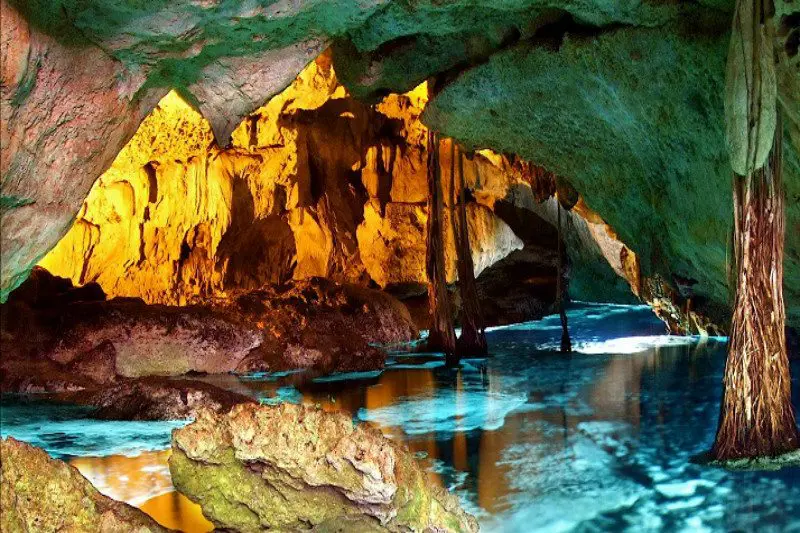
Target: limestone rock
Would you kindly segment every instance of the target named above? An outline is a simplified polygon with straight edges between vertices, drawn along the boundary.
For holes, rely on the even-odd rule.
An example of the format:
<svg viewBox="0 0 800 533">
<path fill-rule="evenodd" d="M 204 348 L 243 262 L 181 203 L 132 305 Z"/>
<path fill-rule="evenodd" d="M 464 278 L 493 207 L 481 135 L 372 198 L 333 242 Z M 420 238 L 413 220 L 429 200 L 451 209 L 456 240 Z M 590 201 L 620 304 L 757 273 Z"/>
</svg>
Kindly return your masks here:
<svg viewBox="0 0 800 533">
<path fill-rule="evenodd" d="M 75 372 L 71 372 L 64 366 L 44 356 L 37 356 L 33 357 L 17 353 L 4 346 L 3 356 L 0 360 L 0 392 L 5 393 L 35 394 L 44 393 L 68 393 L 96 388 L 99 383 L 92 378 Z"/>
<path fill-rule="evenodd" d="M 111 295 L 142 297 L 145 302 L 182 305 L 261 285 L 317 276 L 362 284 L 371 278 L 379 287 L 424 285 L 427 151 L 426 129 L 420 119 L 428 95 L 424 85 L 404 95 L 389 95 L 374 110 L 350 98 L 338 82 L 327 52 L 303 70 L 294 82 L 235 128 L 230 149 L 220 150 L 214 143 L 210 124 L 173 92 L 166 96 L 92 189 L 71 231 L 40 264 L 57 275 L 69 277 L 76 284 L 97 282 Z M 470 201 L 468 215 L 476 275 L 523 245 L 510 229 L 488 209 Z M 506 194 L 512 184 L 523 179 L 519 167 L 502 156 L 466 161 L 466 181 L 479 195 Z M 445 220 L 448 281 L 455 282 L 456 272 L 451 225 Z M 449 170 L 449 143 L 441 147 L 442 167 Z"/>
<path fill-rule="evenodd" d="M 235 370 L 240 362 L 255 348 L 263 343 L 263 336 L 256 325 L 243 320 L 234 314 L 199 306 L 181 308 L 165 306 L 148 306 L 137 300 L 117 299 L 105 302 L 75 304 L 64 310 L 64 319 L 56 329 L 55 344 L 46 353 L 52 359 L 63 364 L 72 364 L 79 358 L 86 359 L 88 353 L 105 358 L 99 347 L 107 342 L 114 346 L 116 375 L 127 377 L 137 377 L 155 375 L 178 375 L 193 371 L 212 373 L 222 373 Z"/>
<path fill-rule="evenodd" d="M 431 485 L 411 454 L 370 426 L 354 425 L 350 415 L 283 403 L 279 406 L 239 405 L 226 414 L 202 413 L 195 422 L 173 433 L 173 453 L 170 459 L 170 470 L 177 489 L 202 506 L 204 513 L 217 527 L 242 532 L 255 532 L 267 529 L 285 531 L 312 528 L 319 531 L 425 531 L 458 532 L 478 531 L 476 519 L 460 510 L 457 499 L 440 487 Z"/>
<path fill-rule="evenodd" d="M 134 133 L 136 126 L 170 88 L 176 88 L 210 117 L 224 145 L 233 126 L 292 80 L 302 66 L 321 50 L 327 40 L 360 24 L 385 1 L 349 2 L 278 1 L 259 7 L 246 3 L 220 8 L 217 2 L 98 3 L 18 2 L 3 0 L 2 143 L 3 222 L 0 302 L 22 281 L 30 270 L 67 231 L 93 183 Z"/>
<path fill-rule="evenodd" d="M 2 268 L 0 272 L 0 301 L 5 301 L 7 294 L 22 282 L 35 264 L 68 230 L 78 209 L 97 176 L 107 168 L 119 150 L 132 136 L 138 123 L 166 90 L 138 91 L 146 81 L 142 73 L 129 71 L 99 48 L 83 39 L 74 31 L 64 30 L 60 37 L 49 35 L 36 25 L 29 23 L 21 13 L 6 0 L 1 0 L 0 11 L 3 22 L 1 45 L 3 58 L 1 102 L 2 116 L 0 132 L 1 146 L 2 202 L 0 206 L 2 217 Z"/>
<path fill-rule="evenodd" d="M 601 27 L 618 25 L 652 27 L 669 24 L 692 7 L 688 4 L 650 0 L 631 2 L 609 2 L 605 0 L 564 0 L 555 4 L 546 0 L 498 0 L 490 3 L 436 2 L 421 2 L 413 4 L 393 2 L 367 19 L 365 23 L 352 32 L 349 40 L 336 42 L 336 66 L 349 90 L 359 98 L 375 99 L 391 91 L 400 92 L 408 90 L 424 80 L 441 76 L 447 83 L 455 71 L 463 71 L 482 63 L 490 56 L 519 42 L 540 37 L 537 32 L 543 28 L 548 35 L 541 38 L 546 47 L 558 43 L 552 34 L 564 28 L 574 28 L 579 32 L 588 27 Z M 704 0 L 699 3 L 721 11 L 729 11 L 734 3 L 729 0 Z M 496 91 L 494 86 L 486 86 L 485 92 Z"/>
<path fill-rule="evenodd" d="M 200 110 L 209 120 L 220 144 L 226 145 L 233 131 L 245 116 L 265 103 L 268 98 L 291 83 L 299 72 L 325 48 L 325 42 L 320 40 L 309 40 L 273 50 L 268 49 L 249 56 L 226 57 L 203 68 L 200 81 L 189 86 L 190 93 L 200 101 Z"/>
<path fill-rule="evenodd" d="M 236 370 L 283 370 L 299 368 L 314 368 L 323 373 L 373 370 L 384 367 L 385 353 L 375 345 L 406 342 L 417 338 L 418 331 L 404 305 L 391 296 L 372 289 L 349 285 L 340 285 L 321 278 L 314 279 L 245 293 L 238 297 L 230 308 L 262 326 L 266 341 L 240 363 Z"/>
<path fill-rule="evenodd" d="M 124 503 L 115 501 L 101 494 L 73 467 L 63 462 L 50 458 L 44 451 L 12 438 L 0 440 L 0 505 L 3 511 L 0 515 L 0 529 L 5 532 L 24 532 L 53 533 L 61 531 L 80 531 L 106 533 L 125 531 L 140 533 L 168 531 L 143 512 Z"/>
<path fill-rule="evenodd" d="M 386 205 L 383 217 L 375 200 L 364 206 L 364 219 L 357 231 L 360 255 L 370 276 L 379 286 L 384 287 L 400 283 L 425 283 L 427 279 L 425 267 L 426 248 L 425 239 L 425 228 L 427 217 L 426 209 L 420 205 L 393 202 Z"/>
<path fill-rule="evenodd" d="M 559 49 L 547 49 L 526 42 L 494 55 L 486 64 L 469 70 L 447 85 L 426 109 L 425 119 L 431 126 L 470 145 L 515 153 L 569 179 L 590 207 L 612 227 L 620 239 L 639 258 L 643 279 L 657 275 L 674 287 L 674 279 L 695 279 L 693 306 L 716 323 L 727 323 L 730 303 L 727 284 L 728 242 L 732 224 L 732 208 L 729 159 L 725 144 L 723 108 L 725 61 L 728 49 L 731 13 L 694 6 L 674 21 L 659 28 L 632 27 L 606 30 L 588 38 L 566 33 Z M 796 327 L 800 320 L 800 255 L 800 232 L 794 231 L 800 220 L 800 204 L 787 202 L 785 293 L 788 324 Z M 790 133 L 785 139 L 784 181 L 789 199 L 800 195 L 800 152 Z M 781 92 L 782 101 L 795 102 L 790 93 Z M 778 79 L 791 79 L 782 69 Z M 780 86 L 782 92 L 792 85 L 788 81 Z"/>
</svg>

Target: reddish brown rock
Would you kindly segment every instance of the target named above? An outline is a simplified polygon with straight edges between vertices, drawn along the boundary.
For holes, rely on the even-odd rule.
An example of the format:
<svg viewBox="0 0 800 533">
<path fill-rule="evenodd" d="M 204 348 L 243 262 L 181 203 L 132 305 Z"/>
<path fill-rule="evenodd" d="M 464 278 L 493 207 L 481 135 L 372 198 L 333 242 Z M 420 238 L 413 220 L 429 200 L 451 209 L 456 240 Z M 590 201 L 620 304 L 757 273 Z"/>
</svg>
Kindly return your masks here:
<svg viewBox="0 0 800 533">
<path fill-rule="evenodd" d="M 101 419 L 124 420 L 175 420 L 196 418 L 199 410 L 204 409 L 220 412 L 228 412 L 234 405 L 254 402 L 253 398 L 222 389 L 203 382 L 189 379 L 172 379 L 156 377 L 148 377 L 122 381 L 110 387 L 104 387 L 82 399 L 76 398 L 79 402 L 98 407 L 93 416 Z"/>
<path fill-rule="evenodd" d="M 4 382 L 10 391 L 18 387 L 57 391 L 108 383 L 119 377 L 172 376 L 191 372 L 216 373 L 311 368 L 323 373 L 382 369 L 385 353 L 374 344 L 390 344 L 413 340 L 417 331 L 404 305 L 388 295 L 374 290 L 316 279 L 245 292 L 225 300 L 212 300 L 185 307 L 147 305 L 137 299 L 96 300 L 97 295 L 89 289 L 74 289 L 68 281 L 54 278 L 42 270 L 38 270 L 0 310 L 3 314 L 2 337 Z M 41 380 L 25 378 L 25 361 L 35 362 L 46 369 Z M 63 384 L 53 378 L 60 375 L 67 381 Z"/>
<path fill-rule="evenodd" d="M 247 293 L 237 298 L 234 304 L 238 311 L 264 324 L 266 341 L 249 355 L 239 366 L 237 370 L 277 370 L 307 367 L 314 368 L 324 373 L 372 370 L 383 367 L 385 353 L 374 344 L 391 344 L 409 341 L 417 338 L 418 332 L 405 306 L 389 295 L 375 290 L 349 285 L 339 285 L 318 277 L 280 287 L 273 287 Z"/>
<path fill-rule="evenodd" d="M 43 356 L 34 357 L 26 356 L 21 356 L 8 349 L 3 349 L 3 355 L 0 359 L 0 393 L 22 393 L 26 394 L 51 393 L 66 393 L 96 388 L 99 384 L 89 377 L 71 372 L 66 367 Z"/>
</svg>

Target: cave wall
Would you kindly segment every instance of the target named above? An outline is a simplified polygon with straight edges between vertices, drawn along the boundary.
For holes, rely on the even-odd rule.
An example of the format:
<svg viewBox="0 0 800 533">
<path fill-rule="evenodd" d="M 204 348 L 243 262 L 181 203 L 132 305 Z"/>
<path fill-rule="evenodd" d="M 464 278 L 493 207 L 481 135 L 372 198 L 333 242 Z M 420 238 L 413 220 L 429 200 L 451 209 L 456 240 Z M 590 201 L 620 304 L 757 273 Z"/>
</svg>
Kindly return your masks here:
<svg viewBox="0 0 800 533">
<path fill-rule="evenodd" d="M 730 183 L 722 133 L 721 89 L 732 0 L 614 2 L 581 0 L 553 3 L 547 0 L 454 1 L 276 2 L 263 6 L 186 2 L 73 2 L 0 0 L 4 11 L 3 62 L 3 243 L 2 299 L 67 230 L 91 184 L 132 134 L 137 123 L 169 88 L 175 88 L 190 105 L 203 113 L 220 145 L 228 146 L 228 134 L 292 79 L 304 64 L 333 42 L 336 68 L 349 93 L 369 103 L 413 88 L 423 80 L 435 77 L 437 96 L 422 120 L 468 146 L 518 154 L 569 180 L 595 214 L 610 222 L 618 236 L 603 244 L 602 231 L 575 217 L 574 242 L 590 244 L 570 247 L 574 287 L 590 287 L 593 276 L 617 287 L 628 285 L 650 302 L 656 294 L 690 293 L 694 305 L 720 322 L 727 321 L 727 238 L 730 228 Z M 286 273 L 281 260 L 292 256 L 290 238 L 301 227 L 322 246 L 295 245 L 292 274 L 327 270 L 341 276 L 379 277 L 357 256 L 359 227 L 368 219 L 379 229 L 396 190 L 408 200 L 420 191 L 385 179 L 380 164 L 414 164 L 416 157 L 391 157 L 393 142 L 361 145 L 360 180 L 348 174 L 347 189 L 334 206 L 319 206 L 319 189 L 295 191 L 307 204 L 288 197 L 274 202 L 282 208 L 250 236 L 241 223 L 225 242 L 230 267 L 220 268 L 217 252 L 191 253 L 214 243 L 218 231 L 190 222 L 177 260 L 189 266 L 213 256 L 214 271 L 234 284 L 256 283 L 234 265 L 239 256 L 230 252 L 268 231 L 278 255 L 261 261 L 280 266 L 260 271 L 255 277 L 277 279 Z M 777 1 L 780 97 L 787 120 L 786 180 L 788 197 L 786 296 L 790 323 L 798 324 L 799 249 L 798 236 L 798 136 L 800 88 L 797 2 Z M 205 156 L 233 177 L 241 175 L 244 156 L 258 159 L 260 127 L 256 128 L 254 147 L 240 141 L 238 149 L 210 148 Z M 514 205 L 536 187 L 524 184 L 482 201 L 476 189 L 475 204 L 490 206 L 498 197 Z M 231 206 L 250 203 L 243 180 L 231 178 Z M 310 126 L 300 142 L 313 150 L 326 133 Z M 351 199 L 370 203 L 372 212 L 355 209 L 346 217 L 336 216 Z M 615 275 L 641 263 L 641 275 L 619 282 Z M 169 161 L 145 171 L 149 179 L 168 172 Z M 187 274 L 185 295 L 205 291 Z M 545 216 L 549 210 L 537 202 L 523 211 Z M 324 159 L 307 157 L 311 175 Z M 390 205 L 391 217 L 415 220 L 398 210 Z M 313 119 L 305 112 L 291 112 L 292 119 Z M 117 197 L 131 194 L 121 185 Z M 381 170 L 367 177 L 368 166 Z M 142 253 L 129 265 L 136 269 Z"/>
<path fill-rule="evenodd" d="M 731 173 L 724 139 L 723 94 L 729 15 L 698 7 L 667 25 L 654 28 L 619 27 L 588 35 L 566 33 L 557 47 L 543 47 L 531 42 L 521 43 L 491 57 L 489 61 L 466 72 L 447 85 L 427 109 L 424 119 L 434 127 L 474 147 L 487 146 L 520 154 L 569 179 L 590 206 L 606 220 L 640 259 L 643 277 L 657 276 L 673 287 L 693 293 L 695 306 L 719 323 L 726 323 L 730 301 L 726 274 L 730 260 L 729 242 L 732 226 Z M 796 88 L 800 77 L 795 58 L 790 65 L 787 58 L 781 72 L 786 125 L 784 177 L 788 199 L 787 210 L 785 293 L 789 324 L 800 326 L 800 173 L 796 113 L 799 100 Z"/>
<path fill-rule="evenodd" d="M 105 174 L 95 183 L 69 232 L 39 265 L 78 284 L 98 282 L 110 296 L 138 296 L 151 303 L 184 304 L 198 298 L 224 296 L 226 292 L 316 276 L 412 292 L 424 289 L 427 150 L 427 131 L 419 119 L 428 98 L 425 85 L 407 94 L 389 96 L 376 107 L 364 105 L 351 98 L 338 82 L 327 52 L 302 71 L 293 84 L 249 116 L 233 131 L 231 147 L 219 148 L 209 123 L 174 92 L 163 98 Z M 507 196 L 510 187 L 531 187 L 533 177 L 512 171 L 506 157 L 492 155 L 478 156 L 466 162 L 467 181 L 481 200 L 468 203 L 468 218 L 476 275 L 525 245 L 509 225 L 493 212 L 490 198 Z M 445 219 L 448 280 L 456 278 L 455 256 L 449 217 Z M 449 142 L 444 142 L 441 152 L 443 172 L 449 173 Z M 552 265 L 555 257 L 531 257 L 529 261 Z M 477 188 L 478 173 L 485 176 Z"/>
<path fill-rule="evenodd" d="M 548 0 L 504 0 L 490 3 L 466 1 L 326 0 L 279 1 L 262 4 L 155 0 L 137 1 L 0 0 L 3 11 L 3 102 L 2 236 L 3 260 L 0 293 L 1 302 L 68 229 L 92 185 L 134 133 L 137 125 L 169 89 L 174 89 L 209 121 L 220 145 L 228 145 L 230 132 L 247 116 L 293 80 L 301 68 L 332 42 L 337 46 L 337 67 L 352 94 L 375 101 L 389 92 L 405 92 L 432 75 L 448 79 L 497 52 L 529 39 L 547 39 L 552 27 L 569 21 L 593 26 L 665 24 L 687 8 L 687 4 L 650 0 L 642 2 L 571 1 L 554 4 Z M 726 6 L 731 0 L 702 0 L 701 5 Z"/>
</svg>

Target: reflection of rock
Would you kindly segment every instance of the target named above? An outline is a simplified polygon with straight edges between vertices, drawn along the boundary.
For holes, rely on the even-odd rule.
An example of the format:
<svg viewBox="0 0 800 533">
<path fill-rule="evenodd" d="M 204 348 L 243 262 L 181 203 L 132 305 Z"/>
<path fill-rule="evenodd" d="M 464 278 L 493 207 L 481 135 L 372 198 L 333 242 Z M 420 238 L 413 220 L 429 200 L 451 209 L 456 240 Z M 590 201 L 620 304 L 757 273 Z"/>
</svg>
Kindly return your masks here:
<svg viewBox="0 0 800 533">
<path fill-rule="evenodd" d="M 124 503 L 115 501 L 101 494 L 73 467 L 49 457 L 44 451 L 9 437 L 0 443 L 0 457 L 2 461 L 0 481 L 0 530 L 9 532 L 24 531 L 51 533 L 59 531 L 79 531 L 107 533 L 115 533 L 123 531 L 150 532 L 167 531 L 144 513 Z"/>
<path fill-rule="evenodd" d="M 313 367 L 323 372 L 372 370 L 383 367 L 384 352 L 371 345 L 402 342 L 416 338 L 417 332 L 403 304 L 386 294 L 366 288 L 339 285 L 319 279 L 243 293 L 232 298 L 184 307 L 147 305 L 136 299 L 70 301 L 80 290 L 59 290 L 49 296 L 36 291 L 37 287 L 47 291 L 60 285 L 41 269 L 22 288 L 2 308 L 3 383 L 27 389 L 76 388 L 82 382 L 107 383 L 119 376 L 177 375 L 192 372 L 221 373 L 239 371 Z M 51 375 L 69 381 L 74 375 L 78 383 L 50 386 L 25 378 L 24 361 L 40 364 Z"/>
<path fill-rule="evenodd" d="M 411 454 L 383 436 L 378 429 L 362 425 L 354 426 L 351 416 L 300 406 L 284 404 L 276 407 L 241 405 L 225 415 L 202 412 L 195 423 L 174 432 L 170 469 L 175 487 L 201 505 L 205 514 L 217 527 L 244 532 L 254 532 L 266 529 L 290 530 L 311 528 L 323 531 L 477 531 L 477 521 L 460 509 L 457 499 L 442 489 L 431 485 Z"/>
</svg>

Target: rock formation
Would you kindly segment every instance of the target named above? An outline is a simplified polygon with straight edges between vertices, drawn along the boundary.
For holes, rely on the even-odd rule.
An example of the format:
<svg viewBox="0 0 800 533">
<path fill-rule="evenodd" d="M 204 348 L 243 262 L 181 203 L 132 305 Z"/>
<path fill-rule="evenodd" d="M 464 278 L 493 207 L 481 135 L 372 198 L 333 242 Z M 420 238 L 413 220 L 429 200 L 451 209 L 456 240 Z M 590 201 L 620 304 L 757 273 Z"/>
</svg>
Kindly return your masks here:
<svg viewBox="0 0 800 533">
<path fill-rule="evenodd" d="M 0 530 L 7 532 L 29 532 L 52 533 L 63 531 L 89 531 L 101 533 L 114 533 L 125 531 L 140 533 L 168 531 L 143 512 L 124 503 L 115 501 L 101 494 L 73 467 L 61 461 L 50 458 L 44 451 L 12 438 L 0 440 L 0 506 Z"/>
<path fill-rule="evenodd" d="M 216 2 L 136 3 L 91 2 L 66 4 L 47 0 L 35 3 L 3 0 L 2 70 L 2 102 L 3 264 L 0 300 L 4 302 L 10 290 L 20 284 L 33 266 L 66 232 L 92 184 L 131 137 L 137 125 L 171 87 L 181 92 L 209 118 L 221 143 L 226 144 L 233 125 L 292 81 L 301 67 L 325 48 L 327 41 L 360 24 L 382 4 L 381 0 L 361 2 L 276 2 L 256 7 L 244 4 L 221 10 Z"/>
<path fill-rule="evenodd" d="M 677 330 L 702 330 L 727 321 L 727 236 L 731 226 L 721 111 L 722 77 L 732 0 L 705 0 L 695 3 L 644 2 L 615 5 L 599 2 L 564 2 L 556 8 L 541 0 L 504 2 L 464 9 L 464 3 L 349 2 L 278 2 L 267 7 L 220 10 L 214 3 L 116 7 L 102 2 L 30 5 L 3 0 L 8 29 L 2 45 L 15 60 L 4 63 L 3 100 L 21 105 L 4 107 L 4 139 L 19 139 L 27 115 L 61 100 L 69 116 L 85 116 L 91 109 L 48 89 L 45 73 L 64 70 L 61 63 L 37 69 L 69 52 L 87 60 L 94 74 L 125 87 L 97 87 L 96 94 L 122 94 L 121 106 L 91 113 L 124 113 L 110 125 L 64 120 L 41 132 L 90 148 L 97 139 L 80 137 L 87 128 L 104 140 L 102 156 L 55 160 L 47 143 L 4 141 L 4 162 L 19 161 L 3 170 L 3 297 L 59 238 L 93 180 L 129 136 L 132 128 L 169 86 L 205 115 L 205 140 L 214 132 L 221 147 L 234 127 L 232 149 L 208 145 L 176 158 L 149 152 L 120 173 L 109 172 L 94 189 L 105 189 L 103 201 L 93 192 L 61 251 L 63 274 L 81 283 L 96 280 L 112 295 L 139 293 L 148 302 L 183 303 L 233 287 L 253 288 L 262 282 L 321 275 L 347 281 L 392 283 L 380 261 L 364 255 L 366 241 L 411 251 L 401 262 L 416 255 L 410 239 L 395 236 L 382 220 L 388 216 L 421 227 L 418 207 L 426 195 L 417 176 L 424 176 L 423 128 L 418 118 L 420 96 L 414 88 L 424 79 L 438 78 L 442 90 L 425 114 L 425 122 L 470 148 L 487 148 L 524 157 L 569 180 L 589 207 L 611 225 L 628 252 L 624 258 L 613 255 L 613 270 L 599 258 L 618 245 L 569 246 L 586 240 L 569 233 L 571 226 L 593 236 L 582 222 L 566 220 L 572 292 L 579 297 L 628 287 L 611 276 L 618 266 L 642 266 L 632 282 Z M 786 111 L 785 172 L 789 199 L 797 197 L 799 96 L 796 4 L 776 1 L 779 100 Z M 256 109 L 331 41 L 336 70 L 347 90 L 335 83 L 328 55 L 306 72 L 322 90 L 306 101 L 292 88 L 270 108 Z M 798 252 L 796 202 L 787 202 L 786 290 L 788 323 L 797 327 Z M 506 179 L 506 196 L 495 195 L 482 184 L 472 189 L 477 203 L 529 204 L 527 187 Z M 193 217 L 181 217 L 161 195 L 174 190 L 186 197 Z M 69 94 L 94 94 L 83 77 L 70 87 Z M 30 52 L 45 42 L 50 53 Z M 349 95 L 377 104 L 372 110 Z M 257 249 L 245 257 L 235 251 Z"/>
<path fill-rule="evenodd" d="M 2 176 L 2 263 L 0 287 L 0 300 L 5 300 L 9 291 L 21 283 L 35 264 L 68 230 L 78 208 L 98 175 L 105 170 L 158 98 L 167 91 L 155 89 L 136 94 L 146 80 L 141 72 L 129 71 L 73 29 L 64 27 L 60 37 L 46 33 L 41 27 L 26 20 L 27 13 L 21 13 L 7 1 L 3 0 L 0 5 L 3 28 L 0 44 L 3 56 L 0 98 L 2 113 L 0 172 Z"/>
<path fill-rule="evenodd" d="M 564 23 L 556 35 L 555 46 L 545 47 L 534 41 L 520 42 L 460 76 L 446 86 L 426 110 L 425 122 L 468 145 L 513 152 L 569 179 L 588 205 L 602 216 L 639 259 L 643 279 L 658 277 L 670 291 L 690 293 L 692 309 L 720 324 L 727 324 L 730 311 L 727 269 L 730 259 L 728 241 L 732 226 L 729 164 L 724 137 L 723 103 L 725 63 L 732 3 L 720 3 L 721 10 L 697 6 L 676 8 L 660 4 L 666 18 L 655 24 L 636 23 L 624 28 L 593 29 Z M 798 202 L 787 202 L 787 223 L 785 287 L 788 324 L 800 326 L 800 239 Z M 799 197 L 800 167 L 796 122 L 789 121 L 784 147 L 784 176 L 788 199 Z M 797 58 L 781 52 L 789 67 L 779 69 L 779 78 L 784 80 L 779 96 L 792 117 L 797 117 Z M 792 8 L 782 1 L 777 8 L 787 15 Z"/>
<path fill-rule="evenodd" d="M 173 92 L 162 100 L 106 174 L 95 184 L 71 231 L 41 263 L 55 274 L 71 278 L 75 284 L 98 282 L 109 295 L 139 296 L 149 303 L 184 304 L 242 289 L 317 275 L 362 284 L 368 280 L 402 297 L 420 295 L 425 288 L 427 130 L 419 120 L 428 98 L 425 84 L 406 94 L 388 96 L 372 109 L 350 98 L 338 81 L 325 53 L 301 73 L 292 85 L 248 118 L 234 131 L 232 148 L 220 149 L 214 142 L 210 125 Z M 487 316 L 493 324 L 536 318 L 547 312 L 555 294 L 545 286 L 555 281 L 556 241 L 542 201 L 554 193 L 553 176 L 525 162 L 483 150 L 463 161 L 466 188 L 471 192 L 466 206 L 470 247 L 482 305 L 491 308 Z M 565 231 L 579 287 L 595 287 L 598 275 L 613 282 L 615 274 L 605 261 L 619 261 L 619 254 L 602 254 L 591 233 L 578 237 L 587 223 L 580 215 Z M 449 209 L 445 209 L 443 221 L 447 280 L 452 283 L 457 279 L 455 246 Z M 440 155 L 441 167 L 450 168 L 449 140 L 444 140 Z M 619 290 L 610 290 L 600 296 L 618 298 L 628 290 L 624 281 Z M 597 227 L 606 228 L 596 215 L 585 209 Z M 535 277 L 541 287 L 526 288 L 526 281 Z M 480 275 L 495 264 L 494 278 Z M 449 183 L 444 183 L 445 201 L 450 204 Z M 579 296 L 591 298 L 596 291 L 578 291 Z"/>
<path fill-rule="evenodd" d="M 45 270 L 38 270 L 2 308 L 3 381 L 8 386 L 32 391 L 40 387 L 71 390 L 85 385 L 80 382 L 109 383 L 118 377 L 171 376 L 192 372 L 215 373 L 312 368 L 322 372 L 375 370 L 383 367 L 385 353 L 374 345 L 405 342 L 416 338 L 418 333 L 405 307 L 390 296 L 371 289 L 337 284 L 317 279 L 254 291 L 246 291 L 229 299 L 182 307 L 144 304 L 140 299 L 120 298 L 106 301 L 102 294 L 78 299 L 87 289 L 73 290 L 68 280 L 55 280 Z M 25 363 L 41 365 L 51 377 L 30 378 L 25 370 Z M 66 376 L 76 376 L 74 383 Z"/>
<path fill-rule="evenodd" d="M 201 409 L 227 413 L 234 405 L 254 402 L 253 398 L 222 389 L 201 381 L 190 379 L 171 379 L 159 377 L 147 377 L 134 379 L 124 379 L 113 385 L 101 387 L 96 391 L 66 397 L 78 403 L 98 407 L 91 415 L 95 418 L 113 420 L 180 420 L 196 418 Z"/>
<path fill-rule="evenodd" d="M 317 276 L 352 282 L 374 281 L 381 287 L 425 283 L 424 260 L 427 186 L 425 182 L 427 145 L 419 118 L 427 99 L 416 92 L 388 97 L 375 110 L 348 97 L 331 67 L 329 54 L 323 54 L 299 75 L 292 85 L 246 119 L 234 132 L 231 148 L 221 149 L 215 144 L 210 124 L 172 92 L 163 99 L 109 169 L 94 186 L 70 232 L 40 265 L 79 284 L 95 281 L 111 296 L 137 296 L 149 303 L 184 304 L 203 297 L 223 295 L 228 291 Z M 523 245 L 506 224 L 490 211 L 472 202 L 468 208 L 476 275 Z M 453 239 L 446 218 L 447 270 L 450 282 L 456 277 Z"/>
<path fill-rule="evenodd" d="M 195 422 L 174 432 L 170 469 L 175 487 L 201 505 L 204 513 L 217 527 L 240 532 L 309 529 L 324 531 L 423 531 L 462 532 L 477 531 L 477 521 L 460 509 L 457 499 L 441 488 L 431 485 L 411 454 L 373 428 L 365 425 L 354 426 L 351 416 L 298 405 L 284 404 L 276 407 L 245 405 L 236 407 L 227 414 L 202 413 Z"/>
</svg>

